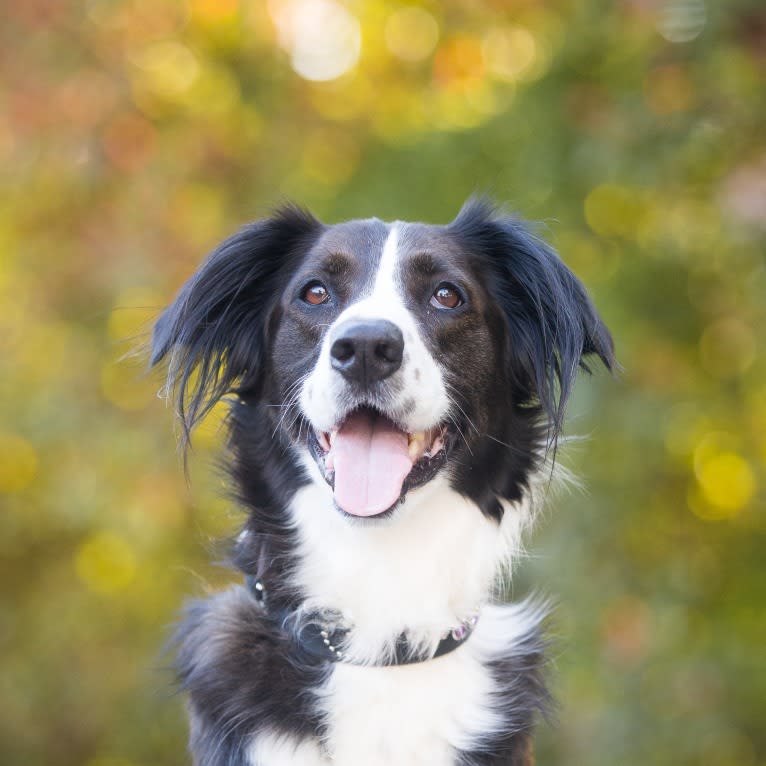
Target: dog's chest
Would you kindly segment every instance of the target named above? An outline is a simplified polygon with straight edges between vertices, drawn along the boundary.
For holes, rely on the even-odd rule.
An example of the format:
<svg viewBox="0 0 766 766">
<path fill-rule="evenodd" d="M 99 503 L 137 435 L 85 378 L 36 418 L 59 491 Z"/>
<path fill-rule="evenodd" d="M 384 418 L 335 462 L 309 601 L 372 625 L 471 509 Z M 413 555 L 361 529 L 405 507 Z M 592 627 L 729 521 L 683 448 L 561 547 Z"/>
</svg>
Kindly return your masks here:
<svg viewBox="0 0 766 766">
<path fill-rule="evenodd" d="M 465 647 L 449 655 L 426 663 L 392 667 L 367 667 L 337 664 L 327 684 L 319 693 L 320 708 L 326 713 L 327 731 L 324 745 L 309 743 L 289 743 L 265 738 L 251 747 L 251 766 L 281 766 L 288 763 L 298 766 L 318 766 L 328 764 L 335 766 L 391 766 L 420 766 L 427 763 L 436 766 L 453 766 L 458 751 L 471 749 L 482 736 L 495 732 L 501 723 L 489 704 L 494 683 L 488 672 Z"/>
<path fill-rule="evenodd" d="M 481 733 L 493 730 L 497 722 L 487 704 L 492 686 L 490 675 L 467 651 L 458 650 L 451 655 L 422 664 L 384 668 L 373 668 L 339 665 L 329 683 L 323 706 L 328 713 L 330 748 L 336 764 L 400 764 L 454 764 L 456 750 L 469 749 Z"/>
</svg>

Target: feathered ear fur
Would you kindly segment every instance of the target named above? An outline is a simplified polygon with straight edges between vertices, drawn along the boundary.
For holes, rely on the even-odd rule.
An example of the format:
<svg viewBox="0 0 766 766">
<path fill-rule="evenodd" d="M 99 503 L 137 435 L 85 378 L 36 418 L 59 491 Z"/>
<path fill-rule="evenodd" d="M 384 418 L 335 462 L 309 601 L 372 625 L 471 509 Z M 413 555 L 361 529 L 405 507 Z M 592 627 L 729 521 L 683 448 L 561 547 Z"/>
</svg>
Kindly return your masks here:
<svg viewBox="0 0 766 766">
<path fill-rule="evenodd" d="M 499 213 L 491 203 L 482 199 L 472 199 L 467 202 L 449 228 L 458 235 L 477 256 L 483 259 L 496 277 L 488 282 L 496 288 L 495 297 L 508 321 L 510 372 L 523 376 L 519 383 L 531 389 L 530 394 L 538 400 L 548 418 L 551 440 L 555 442 L 562 426 L 566 406 L 578 368 L 591 372 L 582 357 L 595 354 L 611 372 L 615 366 L 612 337 L 593 306 L 583 286 L 549 246 L 530 232 L 520 220 Z"/>
<path fill-rule="evenodd" d="M 150 364 L 155 365 L 168 358 L 168 390 L 174 392 L 186 439 L 193 427 L 225 393 L 235 390 L 257 390 L 259 370 L 264 360 L 269 319 L 280 293 L 280 282 L 296 259 L 311 244 L 323 225 L 307 212 L 291 205 L 278 210 L 273 217 L 247 225 L 213 251 L 194 275 L 181 289 L 172 305 L 160 316 L 154 328 Z"/>
</svg>

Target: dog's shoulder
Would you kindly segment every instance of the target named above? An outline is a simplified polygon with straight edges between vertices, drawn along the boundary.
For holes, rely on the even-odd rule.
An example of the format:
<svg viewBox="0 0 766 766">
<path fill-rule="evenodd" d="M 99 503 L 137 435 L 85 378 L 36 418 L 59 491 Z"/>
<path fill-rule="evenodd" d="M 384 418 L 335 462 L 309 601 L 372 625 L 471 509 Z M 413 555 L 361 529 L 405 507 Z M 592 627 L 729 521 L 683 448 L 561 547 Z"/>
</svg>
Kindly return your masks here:
<svg viewBox="0 0 766 766">
<path fill-rule="evenodd" d="M 236 586 L 207 598 L 191 601 L 187 606 L 177 631 L 178 649 L 176 668 L 180 685 L 189 694 L 189 706 L 192 719 L 192 749 L 197 765 L 225 763 L 238 766 L 248 763 L 246 752 L 254 737 L 265 733 L 297 739 L 316 736 L 324 724 L 316 706 L 313 691 L 322 686 L 328 666 L 302 662 L 289 647 L 285 635 L 244 587 Z"/>
<path fill-rule="evenodd" d="M 493 708 L 503 721 L 502 726 L 495 730 L 488 729 L 475 748 L 461 754 L 460 766 L 531 766 L 535 763 L 532 742 L 532 733 L 536 717 L 540 715 L 547 718 L 551 715 L 554 704 L 546 682 L 548 651 L 551 643 L 545 627 L 550 605 L 528 598 L 525 602 L 489 605 L 484 608 L 481 621 L 466 648 L 476 660 L 488 669 L 493 680 Z"/>
</svg>

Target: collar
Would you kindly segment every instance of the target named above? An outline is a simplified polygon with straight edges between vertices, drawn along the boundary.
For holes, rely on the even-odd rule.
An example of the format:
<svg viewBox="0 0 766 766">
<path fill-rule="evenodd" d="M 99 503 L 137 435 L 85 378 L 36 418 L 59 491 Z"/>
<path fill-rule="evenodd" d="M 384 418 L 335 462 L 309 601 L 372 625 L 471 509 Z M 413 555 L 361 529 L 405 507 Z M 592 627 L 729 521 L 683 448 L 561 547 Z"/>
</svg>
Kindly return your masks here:
<svg viewBox="0 0 766 766">
<path fill-rule="evenodd" d="M 478 615 L 473 616 L 445 632 L 434 652 L 425 654 L 414 649 L 403 632 L 397 639 L 392 657 L 376 663 L 358 662 L 345 654 L 343 647 L 351 630 L 339 612 L 332 610 L 322 610 L 299 616 L 296 610 L 269 604 L 267 591 L 263 581 L 253 575 L 246 575 L 245 584 L 266 615 L 284 631 L 289 633 L 305 655 L 315 662 L 340 662 L 359 665 L 394 666 L 419 663 L 451 653 L 469 639 L 478 621 Z"/>
</svg>

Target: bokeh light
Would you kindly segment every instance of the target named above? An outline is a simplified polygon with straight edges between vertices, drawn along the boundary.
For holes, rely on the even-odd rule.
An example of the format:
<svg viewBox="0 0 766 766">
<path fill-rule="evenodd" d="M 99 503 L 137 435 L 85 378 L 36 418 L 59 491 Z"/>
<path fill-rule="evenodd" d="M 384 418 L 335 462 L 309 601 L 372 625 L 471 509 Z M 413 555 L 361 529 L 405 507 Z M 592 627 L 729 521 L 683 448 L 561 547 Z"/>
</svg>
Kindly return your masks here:
<svg viewBox="0 0 766 766">
<path fill-rule="evenodd" d="M 90 589 L 99 593 L 110 594 L 128 587 L 134 579 L 136 572 L 136 564 L 134 551 L 127 541 L 112 533 L 104 531 L 94 533 L 78 547 L 75 559 L 77 573 L 82 582 Z"/>
<path fill-rule="evenodd" d="M 361 51 L 361 30 L 357 19 L 341 4 L 332 0 L 270 0 L 269 4 L 278 30 L 281 44 L 289 52 L 293 69 L 305 79 L 313 81 L 324 81 L 336 79 L 350 70 L 357 64 Z"/>
<path fill-rule="evenodd" d="M 657 26 L 662 36 L 672 43 L 687 43 L 693 40 L 701 34 L 707 22 L 707 15 L 705 0 L 666 0 L 661 8 Z"/>
<path fill-rule="evenodd" d="M 431 55 L 437 44 L 439 36 L 439 25 L 435 18 L 425 9 L 415 6 L 406 6 L 393 12 L 386 21 L 384 31 L 386 44 L 391 53 L 406 62 L 419 62 Z"/>
<path fill-rule="evenodd" d="M 38 470 L 38 455 L 32 444 L 26 439 L 16 434 L 10 433 L 0 433 L 0 493 L 13 493 L 18 492 L 28 487 L 34 479 Z"/>
</svg>

